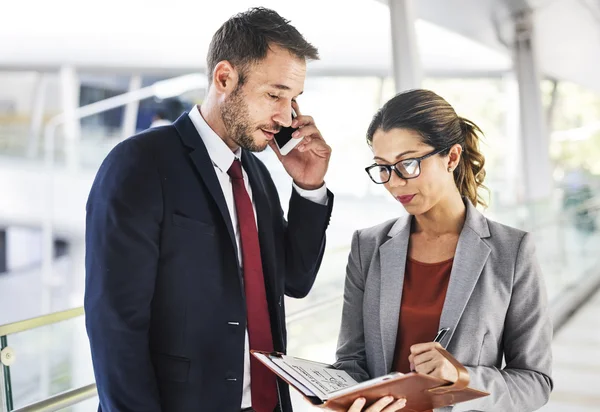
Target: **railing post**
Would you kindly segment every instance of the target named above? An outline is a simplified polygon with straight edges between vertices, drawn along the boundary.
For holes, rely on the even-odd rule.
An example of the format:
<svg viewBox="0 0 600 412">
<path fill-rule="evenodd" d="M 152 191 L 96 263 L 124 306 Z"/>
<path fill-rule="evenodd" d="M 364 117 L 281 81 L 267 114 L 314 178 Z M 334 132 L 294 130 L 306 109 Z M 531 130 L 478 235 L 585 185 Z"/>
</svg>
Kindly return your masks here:
<svg viewBox="0 0 600 412">
<path fill-rule="evenodd" d="M 11 378 L 10 373 L 10 368 L 2 361 L 3 378 L 2 380 L 4 384 L 4 394 L 6 405 L 6 410 L 9 412 L 14 409 L 13 403 L 12 390 Z M 0 351 L 2 351 L 8 347 L 7 338 L 4 334 L 4 336 L 0 336 Z"/>
<path fill-rule="evenodd" d="M 3 228 L 0 228 L 0 276 L 4 272 L 8 272 L 8 257 L 7 250 L 8 246 L 7 235 L 7 230 Z"/>
</svg>

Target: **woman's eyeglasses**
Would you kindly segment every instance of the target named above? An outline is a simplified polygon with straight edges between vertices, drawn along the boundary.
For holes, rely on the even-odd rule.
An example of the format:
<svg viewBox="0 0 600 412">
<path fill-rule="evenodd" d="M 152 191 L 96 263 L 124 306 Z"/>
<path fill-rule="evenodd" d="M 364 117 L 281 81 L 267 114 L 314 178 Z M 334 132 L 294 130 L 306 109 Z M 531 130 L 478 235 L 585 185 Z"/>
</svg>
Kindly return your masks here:
<svg viewBox="0 0 600 412">
<path fill-rule="evenodd" d="M 421 172 L 421 161 L 449 149 L 450 148 L 442 148 L 444 149 L 436 150 L 419 158 L 412 158 L 401 160 L 396 163 L 391 165 L 379 164 L 374 164 L 364 169 L 375 184 L 385 184 L 391 179 L 392 169 L 397 175 L 397 176 L 403 179 L 413 179 L 419 176 Z"/>
</svg>

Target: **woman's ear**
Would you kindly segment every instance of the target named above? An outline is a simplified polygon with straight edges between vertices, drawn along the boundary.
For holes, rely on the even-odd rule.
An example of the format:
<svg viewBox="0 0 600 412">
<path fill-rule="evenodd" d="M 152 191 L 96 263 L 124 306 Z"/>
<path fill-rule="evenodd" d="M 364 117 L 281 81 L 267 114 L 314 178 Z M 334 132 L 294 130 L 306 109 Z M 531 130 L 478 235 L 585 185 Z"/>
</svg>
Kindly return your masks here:
<svg viewBox="0 0 600 412">
<path fill-rule="evenodd" d="M 448 156 L 448 163 L 447 165 L 448 171 L 452 171 L 458 167 L 462 153 L 463 150 L 461 145 L 459 144 L 454 144 L 450 149 Z"/>
</svg>

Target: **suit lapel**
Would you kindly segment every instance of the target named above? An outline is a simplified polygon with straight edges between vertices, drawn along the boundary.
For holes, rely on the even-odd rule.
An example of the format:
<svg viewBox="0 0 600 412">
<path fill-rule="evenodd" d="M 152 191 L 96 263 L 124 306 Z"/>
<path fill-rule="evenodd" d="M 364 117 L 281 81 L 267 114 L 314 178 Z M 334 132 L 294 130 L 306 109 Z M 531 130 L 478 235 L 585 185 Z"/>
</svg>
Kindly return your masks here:
<svg viewBox="0 0 600 412">
<path fill-rule="evenodd" d="M 214 169 L 213 163 L 202 140 L 190 118 L 186 111 L 173 123 L 179 133 L 184 144 L 192 149 L 189 155 L 202 180 L 216 203 L 227 228 L 233 248 L 237 251 L 236 241 L 228 208 L 220 185 Z"/>
<path fill-rule="evenodd" d="M 382 341 L 383 360 L 386 368 L 384 372 L 388 373 L 391 369 L 395 350 L 405 270 L 412 216 L 406 216 L 398 219 L 388 234 L 390 239 L 379 247 L 380 256 L 381 276 L 380 306 L 379 310 Z"/>
<path fill-rule="evenodd" d="M 440 321 L 440 328 L 450 327 L 448 337 L 441 343 L 446 347 L 452 338 L 461 317 L 484 267 L 490 253 L 490 248 L 483 239 L 490 236 L 488 225 L 486 220 L 467 199 L 467 214 L 464 226 L 460 234 L 445 300 Z"/>
</svg>

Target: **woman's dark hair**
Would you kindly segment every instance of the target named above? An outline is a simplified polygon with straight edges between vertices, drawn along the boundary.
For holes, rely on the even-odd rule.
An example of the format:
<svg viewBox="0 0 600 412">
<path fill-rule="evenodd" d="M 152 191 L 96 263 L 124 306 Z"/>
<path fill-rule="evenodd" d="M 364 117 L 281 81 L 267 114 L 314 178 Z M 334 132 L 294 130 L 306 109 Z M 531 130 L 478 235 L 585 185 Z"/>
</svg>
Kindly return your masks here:
<svg viewBox="0 0 600 412">
<path fill-rule="evenodd" d="M 276 12 L 266 8 L 256 7 L 232 17 L 223 24 L 214 35 L 209 47 L 207 59 L 207 72 L 209 83 L 212 82 L 212 74 L 217 64 L 221 61 L 229 61 L 240 73 L 240 85 L 244 83 L 246 72 L 250 64 L 258 62 L 266 57 L 270 46 L 275 45 L 287 50 L 296 57 L 309 60 L 319 60 L 318 50 L 304 38 L 290 22 L 282 17 Z"/>
<path fill-rule="evenodd" d="M 459 165 L 454 171 L 454 179 L 460 194 L 468 199 L 474 205 L 480 204 L 486 208 L 487 204 L 479 192 L 479 188 L 487 189 L 483 184 L 486 173 L 484 167 L 485 159 L 479 148 L 479 135 L 483 135 L 482 131 L 476 124 L 469 120 L 458 116 L 452 106 L 444 99 L 432 91 L 421 89 L 415 89 L 398 94 L 390 100 L 375 114 L 367 132 L 367 143 L 372 146 L 373 137 L 376 131 L 380 129 L 385 132 L 395 129 L 404 129 L 416 131 L 422 138 L 423 142 L 438 150 L 449 148 L 439 154 L 447 155 L 451 146 L 459 143 L 463 150 Z"/>
</svg>

